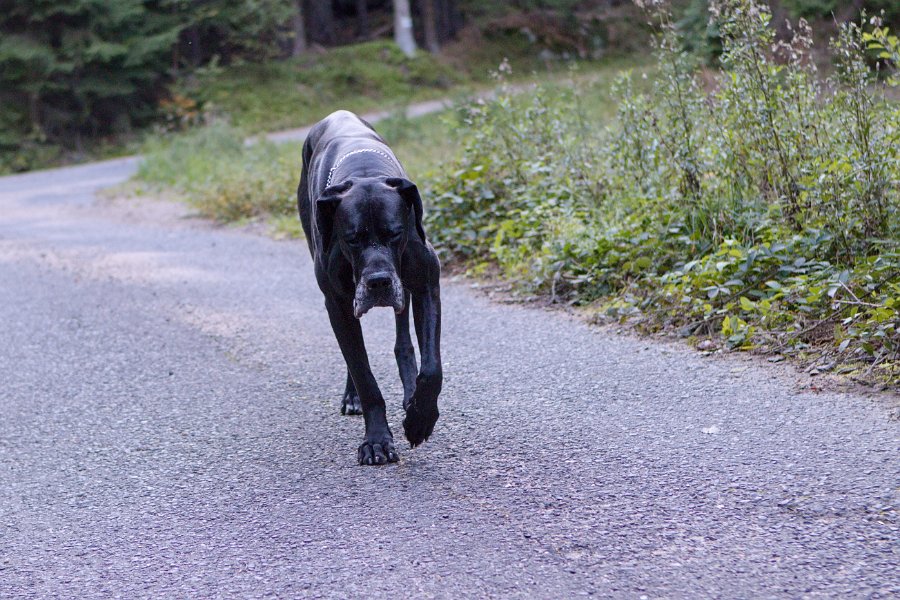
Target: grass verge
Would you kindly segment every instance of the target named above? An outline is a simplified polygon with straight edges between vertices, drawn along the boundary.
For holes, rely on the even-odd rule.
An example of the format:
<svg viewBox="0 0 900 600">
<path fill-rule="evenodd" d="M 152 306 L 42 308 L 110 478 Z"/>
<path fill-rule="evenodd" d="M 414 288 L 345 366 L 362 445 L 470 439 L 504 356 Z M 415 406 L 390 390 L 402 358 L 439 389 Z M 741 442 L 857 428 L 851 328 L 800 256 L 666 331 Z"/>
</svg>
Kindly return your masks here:
<svg viewBox="0 0 900 600">
<path fill-rule="evenodd" d="M 319 120 L 339 105 L 355 112 L 398 106 L 414 101 L 443 97 L 451 90 L 470 81 L 465 73 L 458 72 L 426 52 L 419 52 L 409 59 L 392 42 L 376 41 L 337 48 L 292 59 L 261 64 L 246 64 L 223 69 L 209 69 L 198 76 L 182 82 L 179 92 L 190 107 L 202 107 L 205 111 L 221 115 L 235 127 L 248 134 L 300 126 Z"/>
</svg>

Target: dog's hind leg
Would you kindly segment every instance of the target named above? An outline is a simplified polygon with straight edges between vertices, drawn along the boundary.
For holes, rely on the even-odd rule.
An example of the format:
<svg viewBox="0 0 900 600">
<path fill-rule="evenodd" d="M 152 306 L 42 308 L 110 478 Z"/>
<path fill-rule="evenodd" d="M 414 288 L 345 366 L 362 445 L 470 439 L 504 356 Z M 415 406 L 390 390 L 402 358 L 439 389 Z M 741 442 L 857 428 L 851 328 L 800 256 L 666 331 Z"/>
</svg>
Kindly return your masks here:
<svg viewBox="0 0 900 600">
<path fill-rule="evenodd" d="M 407 409 L 415 389 L 416 379 L 418 372 L 414 348 L 411 340 L 409 323 L 410 313 L 410 292 L 404 291 L 404 309 L 395 315 L 396 327 L 396 340 L 394 350 L 404 391 L 403 408 Z"/>
<path fill-rule="evenodd" d="M 349 370 L 362 407 L 365 424 L 365 439 L 358 449 L 358 464 L 377 465 L 398 461 L 399 457 L 394 446 L 393 436 L 387 423 L 385 402 L 370 368 L 359 320 L 353 316 L 351 303 L 326 295 L 326 307 L 334 333 Z"/>
<path fill-rule="evenodd" d="M 361 403 L 348 367 L 345 390 L 342 398 L 341 407 L 341 415 L 359 415 L 363 414 Z"/>
</svg>

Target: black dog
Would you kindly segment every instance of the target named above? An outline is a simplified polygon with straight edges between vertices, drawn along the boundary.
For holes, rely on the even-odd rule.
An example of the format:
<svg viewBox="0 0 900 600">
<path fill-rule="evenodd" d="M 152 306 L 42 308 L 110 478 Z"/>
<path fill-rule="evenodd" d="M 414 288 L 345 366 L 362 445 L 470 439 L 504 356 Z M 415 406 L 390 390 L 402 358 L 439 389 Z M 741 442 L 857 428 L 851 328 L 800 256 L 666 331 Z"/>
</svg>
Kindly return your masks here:
<svg viewBox="0 0 900 600">
<path fill-rule="evenodd" d="M 395 353 L 404 390 L 404 431 L 413 448 L 428 439 L 438 418 L 437 400 L 443 383 L 440 353 L 440 263 L 422 228 L 422 202 L 416 186 L 406 178 L 405 171 L 388 146 L 370 125 L 349 111 L 336 111 L 314 126 L 304 143 L 302 172 L 298 192 L 298 208 L 329 318 L 348 369 L 346 388 L 342 401 L 341 414 L 364 414 L 365 437 L 357 452 L 359 464 L 382 464 L 399 460 L 385 413 L 385 402 L 370 369 L 359 320 L 373 306 L 393 307 L 396 317 Z M 422 365 L 418 373 L 409 330 L 410 296 Z"/>
</svg>

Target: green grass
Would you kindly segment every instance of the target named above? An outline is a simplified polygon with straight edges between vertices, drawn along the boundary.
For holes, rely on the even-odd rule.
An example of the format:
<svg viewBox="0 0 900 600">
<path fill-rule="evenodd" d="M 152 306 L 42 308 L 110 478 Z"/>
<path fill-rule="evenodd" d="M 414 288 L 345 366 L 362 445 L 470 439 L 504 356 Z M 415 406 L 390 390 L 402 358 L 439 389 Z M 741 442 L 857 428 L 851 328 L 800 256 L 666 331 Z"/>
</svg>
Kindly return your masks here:
<svg viewBox="0 0 900 600">
<path fill-rule="evenodd" d="M 467 78 L 426 53 L 420 52 L 413 58 L 406 58 L 394 44 L 383 40 L 333 49 L 323 53 L 314 53 L 295 59 L 258 64 L 247 64 L 214 71 L 182 86 L 184 93 L 195 99 L 208 110 L 224 114 L 232 124 L 248 133 L 254 133 L 304 125 L 319 120 L 338 106 L 357 112 L 389 107 L 414 101 L 442 96 L 451 88 L 465 82 Z"/>
<path fill-rule="evenodd" d="M 607 65 L 616 62 L 633 64 L 640 59 L 622 58 L 601 62 L 545 62 L 537 58 L 533 50 L 515 37 L 505 36 L 503 40 L 485 41 L 461 55 L 437 57 L 420 51 L 412 58 L 405 57 L 393 43 L 377 41 L 332 49 L 327 52 L 263 64 L 248 64 L 221 69 L 182 83 L 180 91 L 208 111 L 222 116 L 234 126 L 249 134 L 300 126 L 316 122 L 338 107 L 360 113 L 374 110 L 397 109 L 416 101 L 465 95 L 495 85 L 490 73 L 496 70 L 506 56 L 512 69 L 511 82 L 537 81 L 564 77 L 573 64 L 580 65 L 583 70 L 608 69 Z"/>
<path fill-rule="evenodd" d="M 282 235 L 300 234 L 299 230 L 286 226 L 282 218 L 291 219 L 295 213 L 295 193 L 301 166 L 301 143 L 290 143 L 279 145 L 263 142 L 247 147 L 243 142 L 246 129 L 219 121 L 208 126 L 198 127 L 181 134 L 173 134 L 149 139 L 144 148 L 145 158 L 136 177 L 142 181 L 176 191 L 204 215 L 222 222 L 234 222 L 243 219 L 273 219 Z M 423 181 L 450 167 L 462 144 L 457 134 L 464 113 L 461 107 L 414 119 L 405 118 L 402 109 L 374 126 L 391 146 L 414 180 Z M 600 123 L 615 111 L 609 92 L 613 78 L 625 68 L 641 63 L 619 59 L 590 65 L 584 69 L 559 73 L 547 86 L 561 94 L 577 84 L 587 91 L 580 107 L 587 121 Z M 523 78 L 515 81 L 522 85 L 528 80 Z M 338 107 L 330 106 L 328 112 Z"/>
<path fill-rule="evenodd" d="M 170 188 L 184 197 L 202 214 L 223 222 L 233 222 L 243 219 L 287 215 L 295 210 L 295 192 L 300 169 L 301 143 L 292 143 L 278 146 L 268 141 L 245 147 L 243 133 L 223 122 L 194 130 L 171 140 L 158 140 L 148 143 L 137 177 L 142 181 Z"/>
<path fill-rule="evenodd" d="M 201 214 L 226 224 L 249 219 L 268 220 L 279 237 L 302 237 L 296 215 L 295 194 L 300 175 L 302 143 L 296 142 L 277 144 L 263 142 L 247 147 L 243 142 L 243 133 L 227 124 L 221 123 L 193 130 L 167 140 L 156 140 L 148 143 L 136 178 L 144 183 L 174 191 Z M 447 111 L 414 119 L 392 117 L 375 125 L 391 145 L 413 179 L 421 179 L 432 173 L 444 163 L 453 146 L 454 112 Z"/>
</svg>

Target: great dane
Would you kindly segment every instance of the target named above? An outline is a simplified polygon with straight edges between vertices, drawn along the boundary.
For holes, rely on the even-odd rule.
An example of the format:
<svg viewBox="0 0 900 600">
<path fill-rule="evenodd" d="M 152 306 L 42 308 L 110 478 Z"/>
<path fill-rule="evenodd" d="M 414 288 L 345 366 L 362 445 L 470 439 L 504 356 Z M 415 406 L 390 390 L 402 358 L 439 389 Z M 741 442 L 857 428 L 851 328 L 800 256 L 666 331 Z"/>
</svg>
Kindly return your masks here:
<svg viewBox="0 0 900 600">
<path fill-rule="evenodd" d="M 396 331 L 395 354 L 404 391 L 404 432 L 413 448 L 429 438 L 439 416 L 437 402 L 443 379 L 440 352 L 441 315 L 439 278 L 441 266 L 422 226 L 422 197 L 389 147 L 370 125 L 351 112 L 340 110 L 320 121 L 311 130 L 303 146 L 303 166 L 298 191 L 299 214 L 313 260 L 317 282 L 324 295 L 328 315 L 347 367 L 347 382 L 341 405 L 341 414 L 364 414 L 365 437 L 357 452 L 359 464 L 376 465 L 396 462 L 399 458 L 386 417 L 385 402 L 370 368 L 359 320 L 372 307 L 390 307 L 395 311 Z M 410 302 L 422 365 L 418 370 L 409 327 Z"/>
</svg>

